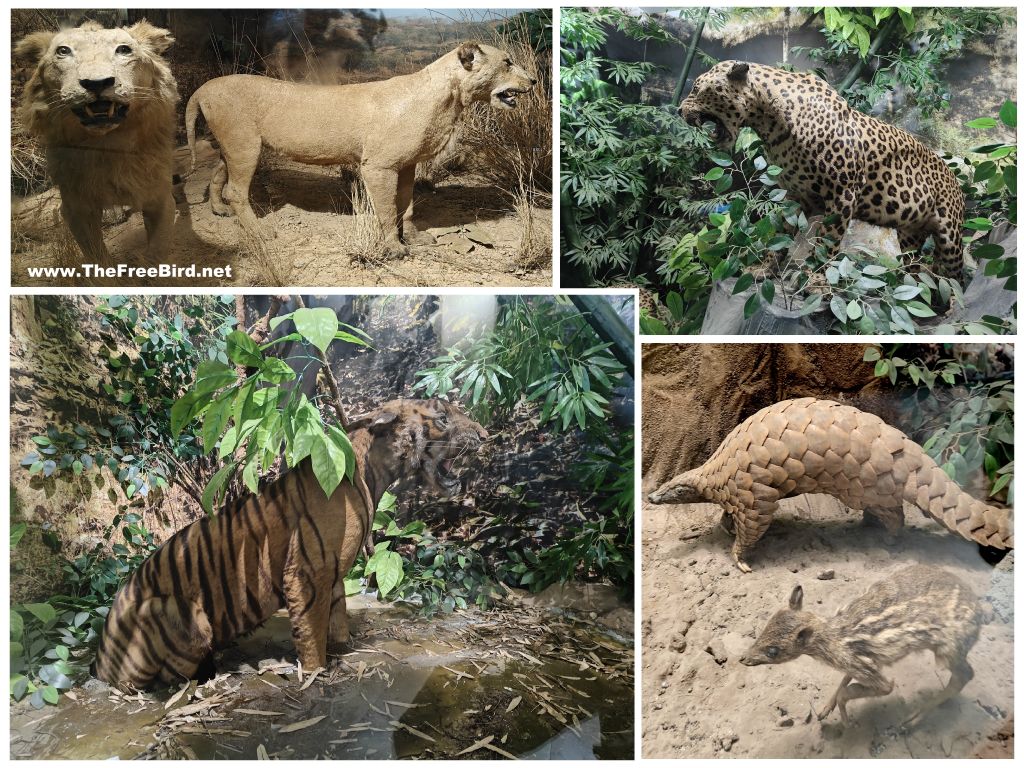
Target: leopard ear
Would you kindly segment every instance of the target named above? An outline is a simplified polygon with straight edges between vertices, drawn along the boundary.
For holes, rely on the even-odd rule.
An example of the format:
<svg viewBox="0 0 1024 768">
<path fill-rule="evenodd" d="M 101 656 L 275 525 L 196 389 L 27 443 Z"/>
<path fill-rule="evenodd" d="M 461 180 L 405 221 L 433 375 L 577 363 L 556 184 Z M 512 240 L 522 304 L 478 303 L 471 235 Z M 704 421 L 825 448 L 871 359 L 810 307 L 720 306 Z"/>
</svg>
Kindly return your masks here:
<svg viewBox="0 0 1024 768">
<path fill-rule="evenodd" d="M 398 412 L 387 410 L 389 411 L 375 411 L 353 417 L 349 420 L 348 429 L 350 432 L 359 429 L 368 429 L 372 432 L 377 431 L 378 428 L 391 423 L 398 418 Z"/>
<path fill-rule="evenodd" d="M 457 55 L 464 69 L 471 71 L 475 60 L 477 56 L 483 56 L 482 48 L 477 43 L 462 43 L 456 51 Z"/>
<path fill-rule="evenodd" d="M 28 35 L 18 42 L 14 49 L 15 56 L 38 61 L 49 48 L 51 42 L 56 34 L 55 32 L 39 31 Z"/>
<path fill-rule="evenodd" d="M 748 74 L 750 65 L 746 62 L 735 62 L 727 75 L 728 79 L 735 82 L 745 81 Z"/>
</svg>

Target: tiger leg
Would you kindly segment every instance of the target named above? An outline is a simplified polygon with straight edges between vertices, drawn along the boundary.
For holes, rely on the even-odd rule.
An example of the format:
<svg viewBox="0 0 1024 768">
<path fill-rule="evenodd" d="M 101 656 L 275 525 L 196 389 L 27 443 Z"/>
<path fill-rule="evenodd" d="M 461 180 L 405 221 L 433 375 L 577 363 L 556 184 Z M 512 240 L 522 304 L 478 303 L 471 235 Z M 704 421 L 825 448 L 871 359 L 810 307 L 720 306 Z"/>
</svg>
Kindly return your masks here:
<svg viewBox="0 0 1024 768">
<path fill-rule="evenodd" d="M 332 601 L 330 611 L 330 621 L 328 631 L 328 647 L 332 648 L 344 645 L 349 641 L 351 637 L 348 624 L 344 575 L 340 567 L 340 562 L 336 558 L 335 577 L 332 592 Z"/>
<path fill-rule="evenodd" d="M 212 629 L 204 613 L 182 596 L 164 596 L 145 599 L 138 606 L 127 606 L 117 618 L 116 626 L 105 633 L 100 650 L 107 663 L 103 669 L 98 669 L 102 678 L 115 685 L 128 685 L 141 690 L 158 681 L 169 684 L 176 684 L 193 678 L 212 652 Z"/>
<path fill-rule="evenodd" d="M 326 648 L 331 605 L 333 569 L 324 568 L 322 563 L 318 568 L 306 558 L 294 537 L 284 572 L 284 589 L 288 614 L 292 625 L 292 633 L 299 660 L 304 668 L 309 670 L 326 666 Z"/>
</svg>

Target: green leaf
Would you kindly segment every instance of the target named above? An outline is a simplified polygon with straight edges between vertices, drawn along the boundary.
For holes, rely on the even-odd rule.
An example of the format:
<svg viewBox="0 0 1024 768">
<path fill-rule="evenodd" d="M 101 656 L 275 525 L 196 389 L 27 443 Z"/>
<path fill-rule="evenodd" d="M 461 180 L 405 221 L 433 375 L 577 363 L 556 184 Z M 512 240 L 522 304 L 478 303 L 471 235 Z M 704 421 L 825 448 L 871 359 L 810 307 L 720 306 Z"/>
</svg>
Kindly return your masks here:
<svg viewBox="0 0 1024 768">
<path fill-rule="evenodd" d="M 999 118 L 1005 126 L 1012 128 L 1016 128 L 1016 103 L 1010 100 L 1006 100 L 1002 106 L 999 113 Z"/>
<path fill-rule="evenodd" d="M 367 563 L 365 570 L 366 575 L 376 573 L 378 587 L 381 597 L 385 597 L 401 583 L 404 575 L 402 558 L 398 553 L 390 551 L 386 545 L 382 546 L 379 545 Z"/>
<path fill-rule="evenodd" d="M 265 360 L 257 344 L 247 334 L 240 330 L 234 330 L 226 337 L 226 352 L 229 359 L 235 364 L 248 368 L 259 368 Z"/>
<path fill-rule="evenodd" d="M 988 129 L 996 127 L 998 123 L 994 118 L 988 117 L 983 117 L 967 122 L 965 126 L 976 129 Z"/>
<path fill-rule="evenodd" d="M 750 273 L 743 273 L 738 279 L 732 292 L 733 296 L 739 294 L 748 289 L 754 283 L 754 276 Z"/>
<path fill-rule="evenodd" d="M 204 455 L 208 455 L 213 449 L 223 433 L 230 415 L 233 401 L 232 397 L 221 395 L 204 414 L 202 430 L 203 449 Z"/>
<path fill-rule="evenodd" d="M 235 470 L 237 465 L 237 461 L 231 461 L 219 470 L 209 482 L 203 492 L 202 499 L 202 505 L 207 514 L 213 514 L 214 505 L 222 498 L 228 482 Z"/>
<path fill-rule="evenodd" d="M 773 281 L 765 279 L 761 286 L 761 294 L 765 304 L 770 305 L 773 301 L 775 294 L 775 287 Z"/>
<path fill-rule="evenodd" d="M 345 469 L 345 455 L 335 443 L 321 434 L 313 440 L 311 451 L 311 460 L 314 474 L 326 496 L 330 498 L 344 477 Z"/>
<path fill-rule="evenodd" d="M 666 304 L 674 320 L 678 322 L 683 318 L 685 310 L 683 299 L 679 293 L 675 291 L 671 291 L 666 298 Z"/>
<path fill-rule="evenodd" d="M 42 688 L 42 696 L 43 700 L 52 705 L 56 705 L 58 703 L 60 695 L 59 691 L 53 687 L 48 685 Z"/>
<path fill-rule="evenodd" d="M 338 330 L 338 318 L 333 310 L 325 307 L 319 308 L 305 308 L 294 311 L 293 320 L 298 332 L 316 347 L 325 353 Z"/>
<path fill-rule="evenodd" d="M 10 620 L 10 636 L 12 641 L 17 641 L 23 636 L 24 628 L 24 621 L 20 613 L 12 608 L 9 614 Z"/>
<path fill-rule="evenodd" d="M 27 523 L 23 522 L 19 522 L 11 525 L 10 536 L 10 548 L 14 549 L 23 537 L 27 530 Z"/>
<path fill-rule="evenodd" d="M 26 603 L 23 607 L 45 625 L 46 624 L 56 619 L 57 615 L 53 606 L 48 603 Z"/>
<path fill-rule="evenodd" d="M 296 379 L 296 373 L 286 361 L 278 358 L 271 357 L 266 359 L 260 367 L 260 375 L 266 381 L 273 384 L 278 384 Z"/>
<path fill-rule="evenodd" d="M 725 172 L 723 168 L 716 166 L 708 171 L 704 176 L 705 180 L 710 181 L 716 181 L 722 178 Z"/>
</svg>

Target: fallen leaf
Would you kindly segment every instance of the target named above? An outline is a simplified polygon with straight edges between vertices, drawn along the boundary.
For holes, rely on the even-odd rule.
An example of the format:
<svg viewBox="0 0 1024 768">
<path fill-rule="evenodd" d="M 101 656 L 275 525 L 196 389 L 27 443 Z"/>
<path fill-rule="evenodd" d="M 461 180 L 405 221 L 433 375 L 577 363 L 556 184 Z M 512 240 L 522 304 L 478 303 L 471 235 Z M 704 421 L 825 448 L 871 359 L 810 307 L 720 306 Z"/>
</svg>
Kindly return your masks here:
<svg viewBox="0 0 1024 768">
<path fill-rule="evenodd" d="M 494 735 L 490 735 L 478 741 L 456 754 L 456 756 L 460 756 L 471 753 L 483 748 L 492 742 L 494 739 Z"/>
<path fill-rule="evenodd" d="M 256 751 L 256 755 L 258 760 L 270 760 L 269 756 L 265 747 L 263 744 L 258 744 Z"/>
<path fill-rule="evenodd" d="M 327 716 L 319 716 L 294 723 L 281 727 L 279 733 L 290 733 L 310 727 L 318 723 Z"/>
<path fill-rule="evenodd" d="M 507 705 L 506 713 L 510 713 L 520 704 L 522 700 L 522 696 L 517 696 Z"/>
</svg>

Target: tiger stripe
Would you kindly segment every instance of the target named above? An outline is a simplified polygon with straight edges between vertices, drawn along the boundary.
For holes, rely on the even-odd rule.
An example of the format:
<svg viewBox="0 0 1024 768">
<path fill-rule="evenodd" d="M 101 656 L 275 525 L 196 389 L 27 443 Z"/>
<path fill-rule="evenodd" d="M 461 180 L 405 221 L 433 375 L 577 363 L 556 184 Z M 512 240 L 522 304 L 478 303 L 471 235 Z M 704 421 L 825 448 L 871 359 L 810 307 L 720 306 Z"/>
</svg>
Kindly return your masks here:
<svg viewBox="0 0 1024 768">
<path fill-rule="evenodd" d="M 215 651 L 260 625 L 282 607 L 287 609 L 300 662 L 309 670 L 326 664 L 327 646 L 348 641 L 344 580 L 369 533 L 373 513 L 384 491 L 399 478 L 421 473 L 433 485 L 449 491 L 458 484 L 439 469 L 446 461 L 477 447 L 487 432 L 446 401 L 397 400 L 350 423 L 350 438 L 356 458 L 355 482 L 343 481 L 328 500 L 318 483 L 307 459 L 256 494 L 239 500 L 213 517 L 204 517 L 170 537 L 123 585 L 108 613 L 93 669 L 98 678 L 131 691 L 191 679 Z"/>
</svg>

